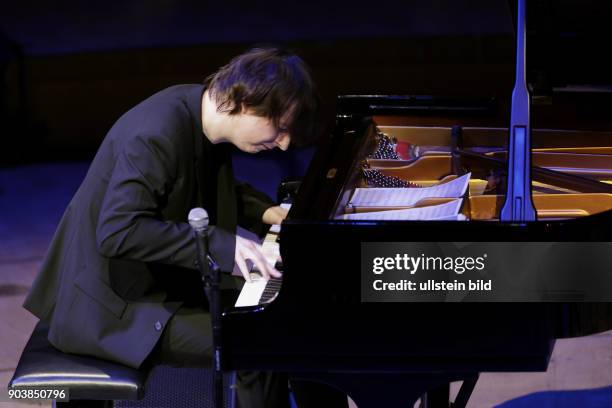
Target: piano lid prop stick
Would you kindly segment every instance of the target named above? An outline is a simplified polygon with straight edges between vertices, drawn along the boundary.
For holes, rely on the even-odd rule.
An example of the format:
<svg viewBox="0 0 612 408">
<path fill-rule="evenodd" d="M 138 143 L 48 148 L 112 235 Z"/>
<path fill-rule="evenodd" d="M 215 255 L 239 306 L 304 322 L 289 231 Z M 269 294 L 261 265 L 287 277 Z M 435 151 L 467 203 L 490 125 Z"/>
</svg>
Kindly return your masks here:
<svg viewBox="0 0 612 408">
<path fill-rule="evenodd" d="M 508 147 L 509 151 L 508 164 L 506 199 L 500 213 L 500 221 L 521 222 L 536 221 L 536 211 L 532 203 L 531 188 L 531 177 L 530 173 L 531 165 L 531 144 L 530 139 L 531 135 L 529 111 L 530 111 L 529 95 L 526 84 L 526 30 L 525 26 L 526 14 L 526 0 L 518 0 L 517 25 L 516 37 L 517 41 L 516 73 L 515 84 L 512 95 L 511 118 Z"/>
</svg>

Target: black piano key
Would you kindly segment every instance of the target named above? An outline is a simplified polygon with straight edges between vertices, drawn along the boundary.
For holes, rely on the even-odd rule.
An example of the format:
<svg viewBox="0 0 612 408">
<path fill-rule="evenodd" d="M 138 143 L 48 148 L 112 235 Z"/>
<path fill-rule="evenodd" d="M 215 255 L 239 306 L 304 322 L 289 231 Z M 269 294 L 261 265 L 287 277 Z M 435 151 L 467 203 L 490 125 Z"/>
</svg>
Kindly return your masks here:
<svg viewBox="0 0 612 408">
<path fill-rule="evenodd" d="M 282 282 L 282 278 L 270 278 L 267 283 L 265 288 L 259 301 L 258 304 L 266 303 L 272 299 L 279 291 L 281 287 Z"/>
</svg>

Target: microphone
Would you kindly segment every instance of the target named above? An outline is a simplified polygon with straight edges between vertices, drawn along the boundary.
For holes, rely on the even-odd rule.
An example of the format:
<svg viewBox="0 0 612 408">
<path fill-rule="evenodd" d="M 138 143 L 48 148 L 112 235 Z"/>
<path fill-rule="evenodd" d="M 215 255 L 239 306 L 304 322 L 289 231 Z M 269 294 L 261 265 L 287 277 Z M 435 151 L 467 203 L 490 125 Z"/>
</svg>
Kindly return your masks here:
<svg viewBox="0 0 612 408">
<path fill-rule="evenodd" d="M 188 217 L 188 221 L 193 230 L 196 243 L 196 264 L 202 275 L 202 279 L 206 280 L 210 278 L 208 264 L 206 260 L 208 257 L 208 231 L 209 219 L 208 214 L 205 209 L 198 207 L 190 210 Z"/>
<path fill-rule="evenodd" d="M 209 222 L 209 218 L 207 213 L 205 209 L 198 207 L 190 210 L 188 217 L 189 224 L 195 229 L 193 230 L 207 229 Z"/>
</svg>

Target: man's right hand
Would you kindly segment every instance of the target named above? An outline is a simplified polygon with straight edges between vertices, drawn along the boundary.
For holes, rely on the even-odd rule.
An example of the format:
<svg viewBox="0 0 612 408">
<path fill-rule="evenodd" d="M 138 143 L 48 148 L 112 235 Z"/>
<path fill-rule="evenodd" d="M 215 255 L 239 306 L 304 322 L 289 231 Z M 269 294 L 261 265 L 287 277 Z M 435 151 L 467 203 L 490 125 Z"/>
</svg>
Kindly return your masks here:
<svg viewBox="0 0 612 408">
<path fill-rule="evenodd" d="M 269 265 L 262 251 L 262 248 L 260 244 L 237 235 L 236 239 L 235 262 L 242 275 L 247 282 L 251 282 L 250 271 L 247 264 L 247 260 L 250 260 L 259 271 L 264 279 L 270 279 L 270 277 L 274 277 L 278 278 L 282 276 L 281 272 Z"/>
</svg>

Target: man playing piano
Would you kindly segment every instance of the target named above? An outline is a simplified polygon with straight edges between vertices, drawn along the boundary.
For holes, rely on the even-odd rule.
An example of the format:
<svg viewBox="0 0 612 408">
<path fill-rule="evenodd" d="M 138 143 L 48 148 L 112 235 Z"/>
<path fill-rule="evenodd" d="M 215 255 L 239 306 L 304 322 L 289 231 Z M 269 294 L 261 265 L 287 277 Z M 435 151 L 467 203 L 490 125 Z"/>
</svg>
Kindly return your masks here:
<svg viewBox="0 0 612 408">
<path fill-rule="evenodd" d="M 276 148 L 286 150 L 290 143 L 306 144 L 313 136 L 317 99 L 312 80 L 303 61 L 298 56 L 276 49 L 252 49 L 237 57 L 206 79 L 204 85 L 179 85 L 163 90 L 140 103 L 119 118 L 103 141 L 82 184 L 66 209 L 35 282 L 24 304 L 27 309 L 50 325 L 49 341 L 63 352 L 89 355 L 134 367 L 145 364 L 210 365 L 211 351 L 210 317 L 195 264 L 196 253 L 192 230 L 185 219 L 193 206 L 207 209 L 210 219 L 209 237 L 211 254 L 224 272 L 232 272 L 235 264 L 245 279 L 250 279 L 246 261 L 254 263 L 265 277 L 279 276 L 279 272 L 268 266 L 257 244 L 234 235 L 238 224 L 260 235 L 265 233 L 265 224 L 281 223 L 287 211 L 276 206 L 267 196 L 234 179 L 231 166 L 231 146 L 250 153 Z M 282 394 L 283 381 L 271 376 L 243 376 L 238 399 L 246 406 L 286 406 L 288 400 Z M 222 288 L 233 289 L 233 278 L 227 274 L 222 280 Z"/>
</svg>

